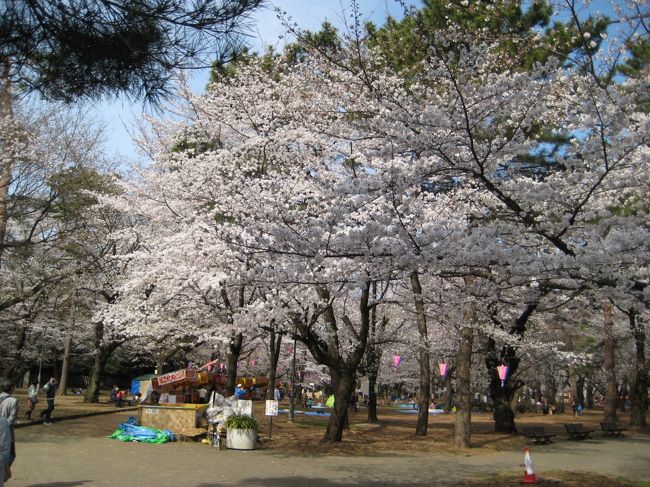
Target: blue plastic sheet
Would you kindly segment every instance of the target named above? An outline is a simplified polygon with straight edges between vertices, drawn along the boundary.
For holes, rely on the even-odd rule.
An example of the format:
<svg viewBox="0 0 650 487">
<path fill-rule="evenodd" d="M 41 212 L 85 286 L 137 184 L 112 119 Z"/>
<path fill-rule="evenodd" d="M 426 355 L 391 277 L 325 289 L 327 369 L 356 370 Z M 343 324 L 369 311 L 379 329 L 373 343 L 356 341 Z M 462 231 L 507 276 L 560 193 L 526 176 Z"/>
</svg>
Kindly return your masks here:
<svg viewBox="0 0 650 487">
<path fill-rule="evenodd" d="M 176 440 L 172 432 L 166 429 L 164 430 L 159 430 L 154 428 L 139 426 L 135 417 L 130 417 L 127 421 L 120 424 L 117 429 L 109 438 L 117 439 L 125 442 L 129 442 L 164 443 Z"/>
</svg>

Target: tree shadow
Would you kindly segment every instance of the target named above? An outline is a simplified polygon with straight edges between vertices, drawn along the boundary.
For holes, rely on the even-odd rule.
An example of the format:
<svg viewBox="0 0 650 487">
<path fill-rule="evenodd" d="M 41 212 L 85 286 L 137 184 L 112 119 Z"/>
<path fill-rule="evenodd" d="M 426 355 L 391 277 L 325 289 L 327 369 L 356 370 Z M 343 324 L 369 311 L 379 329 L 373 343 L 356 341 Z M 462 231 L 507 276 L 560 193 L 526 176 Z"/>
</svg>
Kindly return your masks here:
<svg viewBox="0 0 650 487">
<path fill-rule="evenodd" d="M 87 484 L 92 484 L 93 480 L 80 480 L 78 481 L 71 481 L 53 482 L 33 484 L 29 487 L 72 487 Z"/>
<path fill-rule="evenodd" d="M 349 480 L 341 481 L 323 478 L 313 478 L 301 476 L 291 476 L 293 477 L 269 478 L 253 478 L 243 479 L 235 485 L 245 487 L 303 487 L 306 485 L 317 485 L 320 487 L 348 487 L 351 485 Z M 385 480 L 361 480 L 355 485 L 367 487 L 401 487 L 405 485 L 404 480 L 389 481 Z M 435 484 L 428 482 L 408 482 L 409 487 L 430 487 Z M 213 483 L 202 483 L 196 487 L 223 487 L 227 484 Z M 232 482 L 226 485 L 233 486 Z"/>
</svg>

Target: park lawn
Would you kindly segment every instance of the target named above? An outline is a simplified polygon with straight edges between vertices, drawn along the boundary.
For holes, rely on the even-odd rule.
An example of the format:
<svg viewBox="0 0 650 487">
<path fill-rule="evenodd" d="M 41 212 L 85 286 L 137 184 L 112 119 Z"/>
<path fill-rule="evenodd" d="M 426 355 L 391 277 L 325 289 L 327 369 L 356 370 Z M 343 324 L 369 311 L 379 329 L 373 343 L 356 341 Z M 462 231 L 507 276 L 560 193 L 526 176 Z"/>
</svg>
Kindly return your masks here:
<svg viewBox="0 0 650 487">
<path fill-rule="evenodd" d="M 391 452 L 401 453 L 410 451 L 466 455 L 480 455 L 498 451 L 523 449 L 526 443 L 521 435 L 495 433 L 492 413 L 472 413 L 472 450 L 459 450 L 453 447 L 454 414 L 429 415 L 429 434 L 423 437 L 413 435 L 417 414 L 406 414 L 391 408 L 378 408 L 380 423 L 367 423 L 367 412 L 363 407 L 359 413 L 350 413 L 350 429 L 344 432 L 343 441 L 336 444 L 321 442 L 329 418 L 297 414 L 295 423 L 289 422 L 287 413 L 274 417 L 272 433 L 269 438 L 270 418 L 264 415 L 265 401 L 254 401 L 254 414 L 261 421 L 260 435 L 262 447 L 297 455 L 323 454 L 370 455 Z M 557 441 L 563 441 L 566 437 L 563 425 L 570 422 L 582 422 L 586 426 L 599 432 L 602 411 L 585 411 L 578 419 L 569 414 L 544 415 L 531 413 L 518 415 L 516 419 L 518 425 L 530 424 L 544 425 L 549 432 L 557 434 Z M 116 412 L 121 410 L 109 403 L 110 391 L 102 391 L 99 403 L 85 403 L 80 395 L 56 396 L 56 406 L 53 416 L 55 420 L 68 416 Z M 15 394 L 21 403 L 20 419 L 24 421 L 25 390 L 19 388 Z M 45 407 L 45 398 L 43 394 L 33 416 L 37 420 L 39 412 Z M 619 419 L 622 424 L 628 424 L 629 415 L 622 413 Z M 628 432 L 634 434 L 650 434 L 650 428 Z M 288 403 L 284 400 L 280 407 L 288 408 Z"/>
<path fill-rule="evenodd" d="M 262 424 L 260 431 L 264 447 L 299 455 L 330 453 L 335 454 L 370 455 L 378 453 L 411 451 L 466 455 L 478 455 L 507 450 L 522 450 L 526 443 L 524 436 L 495 433 L 492 413 L 477 413 L 472 415 L 472 450 L 458 450 L 453 446 L 454 414 L 430 415 L 428 435 L 424 437 L 414 436 L 417 415 L 401 413 L 391 408 L 380 408 L 378 414 L 380 422 L 376 424 L 368 423 L 366 410 L 350 414 L 350 430 L 344 432 L 342 442 L 335 444 L 321 442 L 328 419 L 324 417 L 296 415 L 295 423 L 288 422 L 286 414 L 274 418 L 272 436 L 269 440 L 269 420 L 264 415 L 264 406 L 262 402 L 255 402 L 253 411 Z M 516 419 L 518 425 L 532 424 L 545 426 L 548 431 L 557 435 L 556 441 L 565 441 L 566 435 L 563 424 L 573 422 L 582 422 L 588 428 L 596 430 L 595 436 L 600 435 L 600 423 L 603 411 L 587 411 L 577 418 L 570 414 L 543 415 L 530 413 L 518 415 Z M 633 434 L 650 434 L 650 427 L 627 432 Z M 629 420 L 628 414 L 620 414 L 620 422 L 625 425 Z"/>
<path fill-rule="evenodd" d="M 51 418 L 57 420 L 65 416 L 77 416 L 113 412 L 118 409 L 115 405 L 110 403 L 110 390 L 101 391 L 98 403 L 84 403 L 83 396 L 77 395 L 55 396 L 55 408 Z M 25 406 L 27 395 L 25 389 L 20 388 L 15 390 L 13 395 L 19 400 L 19 416 L 18 420 L 22 423 L 28 423 L 25 418 Z M 32 420 L 39 420 L 39 415 L 41 411 L 47 407 L 45 394 L 42 391 L 39 395 L 39 401 L 32 415 Z"/>
</svg>

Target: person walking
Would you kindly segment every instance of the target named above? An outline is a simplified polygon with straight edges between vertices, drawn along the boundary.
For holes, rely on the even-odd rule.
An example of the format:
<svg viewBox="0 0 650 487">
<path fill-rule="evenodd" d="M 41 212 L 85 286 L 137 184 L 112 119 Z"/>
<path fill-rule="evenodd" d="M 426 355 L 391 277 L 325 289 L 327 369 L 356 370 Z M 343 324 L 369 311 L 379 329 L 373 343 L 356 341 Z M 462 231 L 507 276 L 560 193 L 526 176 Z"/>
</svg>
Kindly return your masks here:
<svg viewBox="0 0 650 487">
<path fill-rule="evenodd" d="M 0 487 L 4 486 L 5 481 L 11 477 L 11 470 L 10 470 L 12 459 L 12 438 L 11 427 L 5 417 L 0 416 Z"/>
<path fill-rule="evenodd" d="M 27 392 L 26 407 L 26 418 L 31 421 L 31 415 L 35 407 L 38 402 L 38 385 L 36 382 L 32 382 L 28 388 Z"/>
<path fill-rule="evenodd" d="M 50 378 L 50 380 L 43 386 L 43 390 L 46 392 L 47 408 L 40 413 L 40 417 L 44 418 L 43 425 L 50 425 L 52 424 L 50 420 L 52 412 L 54 409 L 54 403 L 56 391 L 56 378 Z"/>
<path fill-rule="evenodd" d="M 9 425 L 10 435 L 10 452 L 9 467 L 16 458 L 15 440 L 14 425 L 18 416 L 18 411 L 19 407 L 17 399 L 11 395 L 14 389 L 13 383 L 8 380 L 3 380 L 0 384 L 0 417 L 4 417 Z"/>
</svg>

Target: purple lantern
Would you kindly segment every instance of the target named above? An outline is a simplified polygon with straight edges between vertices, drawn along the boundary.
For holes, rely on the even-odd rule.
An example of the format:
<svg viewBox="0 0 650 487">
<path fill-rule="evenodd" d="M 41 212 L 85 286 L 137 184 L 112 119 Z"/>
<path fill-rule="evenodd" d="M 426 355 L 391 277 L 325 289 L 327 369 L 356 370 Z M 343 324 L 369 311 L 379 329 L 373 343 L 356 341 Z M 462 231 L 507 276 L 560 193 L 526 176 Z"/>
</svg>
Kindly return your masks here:
<svg viewBox="0 0 650 487">
<path fill-rule="evenodd" d="M 395 368 L 399 368 L 397 367 L 401 364 L 402 358 L 400 355 L 394 355 L 394 364 Z"/>
<path fill-rule="evenodd" d="M 440 375 L 444 378 L 446 378 L 448 371 L 448 364 L 443 362 L 442 362 L 438 364 L 439 366 Z"/>
<path fill-rule="evenodd" d="M 508 376 L 509 368 L 507 365 L 499 365 L 501 366 L 497 366 L 497 369 L 499 377 L 501 381 L 501 387 L 504 387 Z"/>
</svg>

